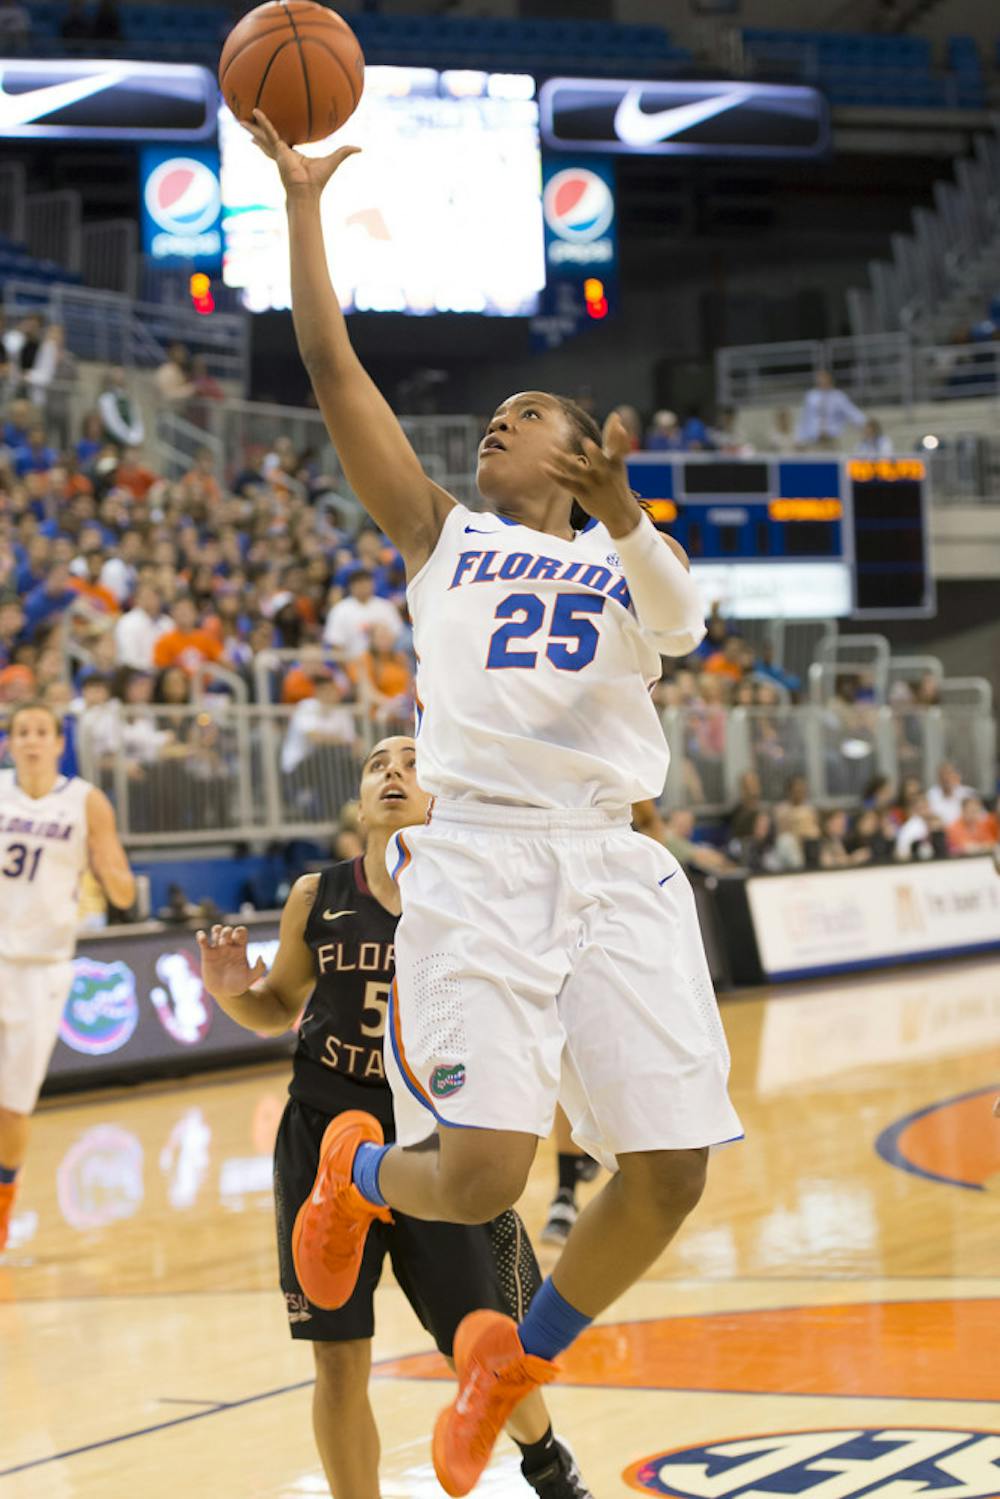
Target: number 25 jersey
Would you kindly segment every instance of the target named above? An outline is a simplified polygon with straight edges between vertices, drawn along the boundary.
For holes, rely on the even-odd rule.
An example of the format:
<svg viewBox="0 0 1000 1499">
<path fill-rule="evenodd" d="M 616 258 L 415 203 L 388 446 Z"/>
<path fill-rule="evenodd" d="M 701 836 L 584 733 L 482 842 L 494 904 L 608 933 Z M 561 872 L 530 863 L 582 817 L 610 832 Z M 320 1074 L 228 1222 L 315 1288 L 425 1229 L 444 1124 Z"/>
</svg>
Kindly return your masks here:
<svg viewBox="0 0 1000 1499">
<path fill-rule="evenodd" d="M 40 798 L 31 798 L 18 786 L 14 769 L 0 770 L 0 959 L 38 963 L 61 962 L 73 956 L 77 935 L 80 881 L 87 864 L 87 827 L 86 802 L 92 786 L 80 778 L 59 777 L 50 793 Z"/>
<path fill-rule="evenodd" d="M 407 590 L 417 656 L 417 773 L 424 791 L 447 798 L 485 800 L 545 808 L 622 807 L 661 794 L 669 763 L 669 752 L 649 688 L 661 674 L 660 653 L 637 622 L 614 542 L 604 526 L 594 521 L 569 541 L 512 522 L 496 513 L 476 513 L 458 504 L 447 517 L 434 551 Z"/>
</svg>

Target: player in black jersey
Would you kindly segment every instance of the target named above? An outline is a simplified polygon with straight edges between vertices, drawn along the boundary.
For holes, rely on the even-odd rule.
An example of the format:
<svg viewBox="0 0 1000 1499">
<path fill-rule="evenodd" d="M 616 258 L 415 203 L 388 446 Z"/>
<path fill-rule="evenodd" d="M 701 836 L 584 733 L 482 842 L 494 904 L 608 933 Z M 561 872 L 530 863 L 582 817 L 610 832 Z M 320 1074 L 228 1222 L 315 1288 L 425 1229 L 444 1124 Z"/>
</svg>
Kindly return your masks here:
<svg viewBox="0 0 1000 1499">
<path fill-rule="evenodd" d="M 363 766 L 360 794 L 361 818 L 367 841 L 365 856 L 298 879 L 282 913 L 279 948 L 272 968 L 248 966 L 246 928 L 217 927 L 199 934 L 204 985 L 233 1020 L 259 1033 L 276 1034 L 289 1029 L 301 1014 L 289 1099 L 278 1130 L 274 1170 L 280 1275 L 292 1337 L 313 1341 L 316 1369 L 313 1420 L 317 1444 L 334 1499 L 378 1499 L 379 1442 L 368 1394 L 374 1321 L 373 1298 L 387 1253 L 404 1294 L 443 1354 L 450 1358 L 454 1331 L 467 1312 L 486 1306 L 520 1319 L 541 1279 L 524 1226 L 512 1209 L 486 1225 L 473 1227 L 417 1220 L 401 1215 L 372 1225 L 356 1290 L 340 1310 L 325 1312 L 308 1301 L 295 1275 L 291 1246 L 295 1212 L 312 1191 L 325 1130 L 334 1116 L 359 1107 L 378 1118 L 388 1140 L 395 1138 L 392 1097 L 384 1075 L 382 1053 L 390 987 L 394 974 L 394 936 L 400 908 L 398 889 L 385 870 L 388 837 L 401 828 L 425 821 L 428 799 L 416 784 L 414 740 L 398 736 L 378 743 Z M 522 1451 L 524 1477 L 543 1499 L 591 1499 L 570 1455 L 554 1437 L 541 1393 L 536 1391 L 516 1409 L 508 1430 Z"/>
</svg>

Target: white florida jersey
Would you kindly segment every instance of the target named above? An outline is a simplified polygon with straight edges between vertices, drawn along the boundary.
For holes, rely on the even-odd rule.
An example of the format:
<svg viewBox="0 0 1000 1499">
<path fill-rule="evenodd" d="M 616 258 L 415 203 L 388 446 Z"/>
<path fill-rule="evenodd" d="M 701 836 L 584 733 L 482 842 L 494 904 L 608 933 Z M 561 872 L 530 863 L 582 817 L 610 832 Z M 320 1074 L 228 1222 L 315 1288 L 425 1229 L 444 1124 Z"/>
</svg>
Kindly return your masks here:
<svg viewBox="0 0 1000 1499">
<path fill-rule="evenodd" d="M 447 798 L 497 801 L 543 808 L 622 807 L 661 794 L 670 754 L 649 689 L 661 674 L 659 651 L 638 625 L 614 543 L 604 526 L 593 521 L 571 541 L 539 532 L 492 513 L 473 512 L 458 504 L 448 515 L 433 554 L 407 587 L 417 658 L 417 774 L 424 791 Z"/>
<path fill-rule="evenodd" d="M 59 777 L 51 793 L 37 799 L 29 797 L 17 784 L 15 770 L 0 770 L 0 959 L 38 963 L 65 961 L 73 955 L 77 935 L 80 880 L 88 862 L 86 802 L 92 786 L 80 778 Z"/>
</svg>

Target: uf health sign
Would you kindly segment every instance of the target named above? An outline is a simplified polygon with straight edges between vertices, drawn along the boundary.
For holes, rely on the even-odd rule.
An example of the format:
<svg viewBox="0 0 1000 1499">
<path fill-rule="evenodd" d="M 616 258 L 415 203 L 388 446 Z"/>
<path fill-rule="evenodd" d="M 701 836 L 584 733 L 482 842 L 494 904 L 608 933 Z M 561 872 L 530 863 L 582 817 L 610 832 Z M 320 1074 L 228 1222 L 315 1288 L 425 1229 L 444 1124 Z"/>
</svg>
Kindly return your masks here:
<svg viewBox="0 0 1000 1499">
<path fill-rule="evenodd" d="M 144 254 L 155 264 L 163 266 L 184 266 L 211 273 L 220 271 L 222 252 L 220 167 L 218 150 L 212 148 L 195 148 L 181 152 L 161 147 L 146 147 L 140 152 L 141 217 Z"/>
</svg>

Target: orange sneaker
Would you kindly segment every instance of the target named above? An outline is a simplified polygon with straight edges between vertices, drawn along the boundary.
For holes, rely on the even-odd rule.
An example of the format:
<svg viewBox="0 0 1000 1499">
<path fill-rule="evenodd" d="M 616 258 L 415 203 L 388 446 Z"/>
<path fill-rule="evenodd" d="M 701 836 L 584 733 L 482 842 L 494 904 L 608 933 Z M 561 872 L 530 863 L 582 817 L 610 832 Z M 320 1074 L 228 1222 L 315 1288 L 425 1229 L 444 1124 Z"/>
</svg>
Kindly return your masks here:
<svg viewBox="0 0 1000 1499">
<path fill-rule="evenodd" d="M 460 1387 L 457 1397 L 437 1418 L 433 1440 L 433 1461 L 438 1480 L 447 1493 L 455 1499 L 470 1493 L 489 1461 L 496 1441 L 514 1407 L 538 1386 L 552 1381 L 558 1372 L 555 1364 L 524 1352 L 514 1320 L 496 1311 L 480 1310 L 467 1315 L 460 1324 L 454 1340 L 454 1358 Z"/>
<path fill-rule="evenodd" d="M 10 1222 L 18 1183 L 0 1183 L 0 1254 L 5 1250 L 8 1242 Z"/>
<path fill-rule="evenodd" d="M 311 1303 L 325 1310 L 337 1310 L 349 1300 L 357 1283 L 368 1231 L 374 1221 L 392 1222 L 389 1208 L 376 1206 L 364 1198 L 352 1181 L 353 1159 L 362 1142 L 384 1143 L 383 1129 L 372 1115 L 355 1109 L 337 1116 L 326 1129 L 321 1144 L 320 1161 L 312 1192 L 298 1211 L 292 1234 L 293 1261 L 300 1285 Z"/>
</svg>

